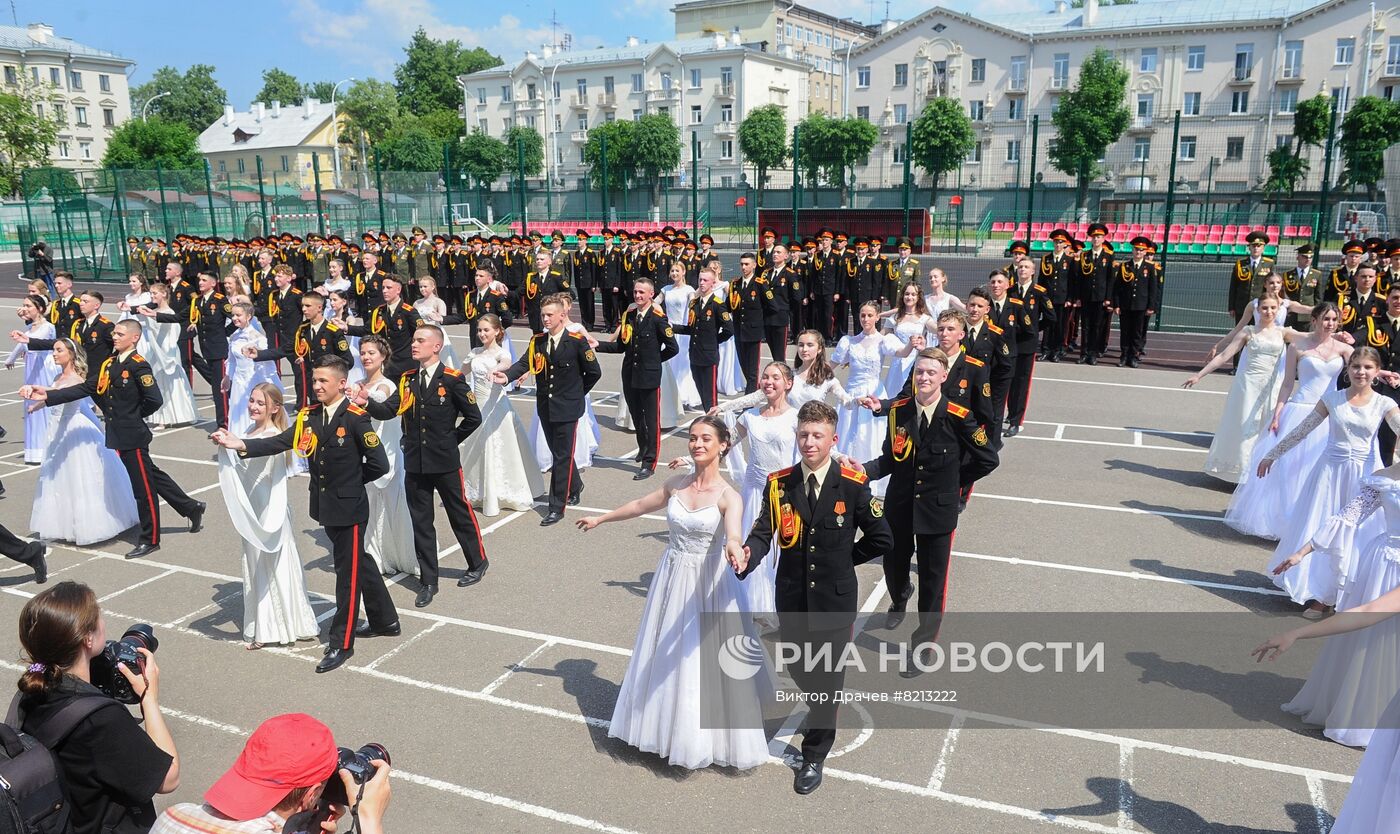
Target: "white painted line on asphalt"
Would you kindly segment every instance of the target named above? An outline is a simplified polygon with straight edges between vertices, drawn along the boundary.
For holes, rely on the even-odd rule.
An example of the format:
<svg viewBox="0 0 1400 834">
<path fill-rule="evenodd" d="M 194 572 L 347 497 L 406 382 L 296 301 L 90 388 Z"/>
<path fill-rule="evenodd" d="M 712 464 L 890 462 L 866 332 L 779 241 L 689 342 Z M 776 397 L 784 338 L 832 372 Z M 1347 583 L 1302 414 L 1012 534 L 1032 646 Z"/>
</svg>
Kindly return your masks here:
<svg viewBox="0 0 1400 834">
<path fill-rule="evenodd" d="M 1173 386 L 1160 386 L 1089 380 L 1083 380 L 1053 377 L 1046 377 L 1037 375 L 1033 378 L 1035 382 L 1054 382 L 1140 389 L 1191 393 L 1217 395 L 1226 395 L 1229 391 L 1220 391 L 1198 388 L 1187 389 Z"/>
<path fill-rule="evenodd" d="M 1143 438 L 1143 433 L 1140 431 L 1133 431 L 1133 445 L 1140 448 L 1144 447 Z M 1161 446 L 1156 448 L 1162 448 Z"/>
<path fill-rule="evenodd" d="M 523 668 L 540 654 L 555 645 L 552 641 L 545 641 L 520 660 L 510 665 L 503 674 L 482 688 L 481 694 L 490 695 L 519 670 Z"/>
<path fill-rule="evenodd" d="M 1287 593 L 1274 587 L 1248 586 L 1163 576 L 1137 571 L 1126 571 L 1028 559 L 1019 557 L 994 556 L 955 550 L 951 553 L 959 557 L 1017 565 L 1022 565 L 1139 580 L 1206 588 L 1261 595 L 1287 597 Z"/>
<path fill-rule="evenodd" d="M 952 716 L 952 720 L 946 735 L 932 774 L 927 786 L 931 790 L 937 791 L 941 789 L 947 773 L 949 761 L 954 751 L 962 728 L 965 722 L 965 716 L 960 712 L 955 712 Z"/>
<path fill-rule="evenodd" d="M 1313 776 L 1307 776 L 1306 780 L 1313 808 L 1317 830 L 1321 834 L 1327 833 L 1333 820 L 1327 809 L 1325 790 L 1320 780 Z"/>
<path fill-rule="evenodd" d="M 375 669 L 424 637 L 441 628 L 445 624 L 439 621 L 433 623 L 425 629 L 399 644 L 389 651 L 364 666 L 367 669 Z"/>
<path fill-rule="evenodd" d="M 1181 431 L 1161 429 L 1128 427 L 1124 426 L 1111 426 L 1043 421 L 1025 420 L 1024 424 L 1055 426 L 1061 429 L 1068 427 L 1107 431 L 1120 431 L 1139 432 L 1154 435 L 1163 435 L 1210 438 L 1214 436 L 1212 432 L 1196 431 Z"/>
<path fill-rule="evenodd" d="M 97 603 L 104 603 L 115 597 L 140 587 L 150 584 L 175 573 L 177 571 L 169 569 L 148 578 L 107 594 L 97 599 Z"/>
<path fill-rule="evenodd" d="M 167 455 L 151 454 L 150 457 L 156 460 L 160 460 L 207 466 L 218 466 L 217 460 L 201 459 L 194 459 Z"/>
<path fill-rule="evenodd" d="M 1121 828 L 1130 828 L 1133 824 L 1133 803 L 1134 789 L 1132 785 L 1134 770 L 1133 748 L 1126 746 L 1120 746 L 1119 753 L 1119 771 L 1117 824 Z"/>
<path fill-rule="evenodd" d="M 489 534 L 527 513 L 523 511 L 512 511 L 510 514 L 495 521 L 486 527 L 481 529 L 480 533 L 483 537 Z M 460 543 L 455 543 L 447 548 L 439 551 L 438 555 L 439 559 L 456 552 L 461 549 Z M 542 502 L 535 502 L 535 506 L 542 506 Z"/>
<path fill-rule="evenodd" d="M 1066 424 L 1058 424 L 1056 428 L 1055 433 L 1053 439 L 1058 440 L 1062 439 L 1066 428 Z M 1026 421 L 1029 422 L 1035 422 L 1033 421 Z"/>
<path fill-rule="evenodd" d="M 1044 499 L 996 494 L 989 493 L 978 490 L 974 493 L 975 497 L 1034 504 L 1140 515 L 1146 515 L 1167 518 L 1223 522 L 1225 516 L 1217 515 L 1146 509 Z"/>
<path fill-rule="evenodd" d="M 1019 434 L 1006 440 L 1009 442 L 1029 441 L 1056 442 L 1083 445 L 1088 445 L 1165 451 L 1195 454 L 1207 454 L 1209 450 L 1190 447 L 1181 447 L 1158 445 L 1145 445 L 1140 442 L 1136 443 L 1127 443 L 1054 437 L 1041 437 L 1024 434 Z"/>
<path fill-rule="evenodd" d="M 233 591 L 216 598 L 211 602 L 189 613 L 162 625 L 162 627 L 171 628 L 182 625 L 186 622 L 203 613 L 220 606 L 225 602 L 241 595 L 241 589 Z"/>
</svg>

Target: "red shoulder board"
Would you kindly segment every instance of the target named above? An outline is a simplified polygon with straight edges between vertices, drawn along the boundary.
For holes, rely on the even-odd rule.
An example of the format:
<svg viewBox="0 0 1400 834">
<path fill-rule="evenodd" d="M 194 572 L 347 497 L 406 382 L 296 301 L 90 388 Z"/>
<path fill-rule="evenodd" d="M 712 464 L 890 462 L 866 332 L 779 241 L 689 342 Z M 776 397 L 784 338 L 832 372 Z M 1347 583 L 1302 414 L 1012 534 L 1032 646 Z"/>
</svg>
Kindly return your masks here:
<svg viewBox="0 0 1400 834">
<path fill-rule="evenodd" d="M 967 417 L 970 413 L 969 409 L 956 403 L 948 402 L 948 412 L 961 419 Z"/>
<path fill-rule="evenodd" d="M 347 411 L 352 414 L 363 416 L 368 413 L 362 408 L 352 403 L 347 405 Z"/>
<path fill-rule="evenodd" d="M 147 360 L 138 353 L 133 353 L 130 358 L 134 361 L 141 362 L 146 362 Z"/>
<path fill-rule="evenodd" d="M 223 299 L 226 297 L 221 293 L 217 291 L 213 293 L 213 298 L 218 299 Z"/>
<path fill-rule="evenodd" d="M 970 364 L 977 367 L 984 367 L 985 363 L 976 357 L 968 354 L 964 354 L 964 360 Z"/>
<path fill-rule="evenodd" d="M 1000 335 L 1004 334 L 1004 330 L 991 321 L 987 321 L 986 323 L 989 330 L 994 333 Z"/>
<path fill-rule="evenodd" d="M 1019 298 L 1013 296 L 1008 299 L 1011 303 L 1023 305 L 1023 301 Z"/>
<path fill-rule="evenodd" d="M 869 478 L 866 473 L 849 468 L 841 465 L 840 470 L 842 476 L 858 483 L 863 484 L 867 482 Z"/>
<path fill-rule="evenodd" d="M 787 476 L 798 468 L 795 466 L 790 467 L 775 471 L 769 475 L 769 480 L 780 479 Z"/>
<path fill-rule="evenodd" d="M 442 370 L 445 375 L 453 377 L 462 377 L 462 373 L 461 371 L 444 365 Z"/>
<path fill-rule="evenodd" d="M 105 324 L 110 324 L 111 322 L 107 317 L 100 315 L 98 321 Z"/>
<path fill-rule="evenodd" d="M 908 404 L 912 399 L 908 397 L 898 399 L 890 404 L 891 409 L 904 406 Z"/>
<path fill-rule="evenodd" d="M 1039 284 L 1034 284 L 1033 286 L 1035 290 L 1043 293 L 1046 292 L 1046 288 Z"/>
<path fill-rule="evenodd" d="M 575 331 L 570 330 L 566 331 L 569 335 L 576 339 L 583 340 L 585 339 L 584 335 L 580 333 Z"/>
</svg>

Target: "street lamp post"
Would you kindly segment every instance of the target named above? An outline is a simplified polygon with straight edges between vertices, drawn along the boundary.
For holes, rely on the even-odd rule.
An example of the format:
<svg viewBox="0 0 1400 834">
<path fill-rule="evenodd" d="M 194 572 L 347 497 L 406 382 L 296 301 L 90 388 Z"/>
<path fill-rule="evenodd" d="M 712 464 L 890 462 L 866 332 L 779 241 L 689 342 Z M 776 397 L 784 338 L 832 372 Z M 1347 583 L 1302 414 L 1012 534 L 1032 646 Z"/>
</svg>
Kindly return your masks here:
<svg viewBox="0 0 1400 834">
<path fill-rule="evenodd" d="M 333 87 L 330 104 L 332 108 L 333 152 L 334 183 L 337 189 L 341 189 L 341 166 L 338 139 L 338 114 L 336 104 L 336 96 L 338 89 L 341 85 L 354 82 L 355 78 L 351 77 L 337 82 Z"/>
<path fill-rule="evenodd" d="M 152 103 L 158 99 L 172 94 L 168 91 L 157 94 L 146 101 L 143 105 L 141 115 L 141 121 L 146 121 L 148 111 Z"/>
</svg>

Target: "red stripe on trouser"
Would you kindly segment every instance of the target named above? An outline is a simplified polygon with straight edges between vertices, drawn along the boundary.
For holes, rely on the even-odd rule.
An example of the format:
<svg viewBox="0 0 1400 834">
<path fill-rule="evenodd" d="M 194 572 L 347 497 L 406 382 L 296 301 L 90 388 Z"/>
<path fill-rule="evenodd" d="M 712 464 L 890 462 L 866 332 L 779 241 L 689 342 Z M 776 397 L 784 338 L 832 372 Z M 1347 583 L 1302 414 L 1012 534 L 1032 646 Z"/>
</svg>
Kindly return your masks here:
<svg viewBox="0 0 1400 834">
<path fill-rule="evenodd" d="M 350 585 L 343 649 L 351 649 L 356 623 L 356 608 L 358 588 L 359 539 L 358 532 L 359 524 L 352 526 L 352 555 L 350 569 Z"/>
<path fill-rule="evenodd" d="M 143 488 L 148 502 L 152 533 L 150 544 L 158 544 L 159 534 L 159 522 L 158 511 L 154 496 L 151 490 L 141 450 L 137 449 L 135 452 L 138 465 L 141 475 Z"/>
<path fill-rule="evenodd" d="M 577 421 L 575 421 L 574 428 L 569 449 L 568 460 L 568 477 L 566 481 L 566 486 L 565 503 L 572 497 L 572 481 L 574 476 L 575 462 L 574 454 L 577 434 Z"/>
<path fill-rule="evenodd" d="M 484 545 L 479 526 L 466 492 L 464 471 L 459 468 L 459 477 L 461 485 L 461 495 L 463 502 L 467 509 L 472 526 L 475 532 L 478 546 L 478 552 L 484 563 L 486 560 Z"/>
<path fill-rule="evenodd" d="M 656 408 L 654 455 L 653 470 L 659 458 L 660 449 L 661 433 L 660 421 L 661 417 L 661 391 L 659 387 L 656 392 L 657 410 Z"/>
</svg>

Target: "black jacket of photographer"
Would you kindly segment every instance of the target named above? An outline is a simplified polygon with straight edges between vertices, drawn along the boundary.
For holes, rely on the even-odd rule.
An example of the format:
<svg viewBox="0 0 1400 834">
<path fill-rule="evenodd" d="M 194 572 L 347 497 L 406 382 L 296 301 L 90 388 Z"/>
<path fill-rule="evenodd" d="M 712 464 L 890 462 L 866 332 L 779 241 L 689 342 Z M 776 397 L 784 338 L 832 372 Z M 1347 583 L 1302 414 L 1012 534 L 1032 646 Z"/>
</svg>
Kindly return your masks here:
<svg viewBox="0 0 1400 834">
<path fill-rule="evenodd" d="M 401 419 L 401 446 L 405 456 L 405 471 L 420 474 L 438 474 L 454 472 L 462 467 L 458 445 L 480 426 L 481 416 L 470 382 L 461 372 L 439 363 L 430 376 L 426 387 L 422 383 L 422 369 L 417 367 L 402 374 L 397 388 L 381 403 L 370 398 L 366 406 L 370 416 L 380 420 Z"/>
<path fill-rule="evenodd" d="M 78 724 L 61 742 L 50 747 L 59 761 L 64 788 L 72 808 L 73 834 L 135 834 L 148 831 L 157 818 L 152 800 L 164 782 L 173 759 L 152 741 L 128 710 L 90 684 L 67 675 L 51 690 L 41 694 L 20 696 L 21 730 L 42 737 L 42 725 L 76 699 L 88 697 L 107 698 L 111 705 L 100 706 Z"/>
</svg>

